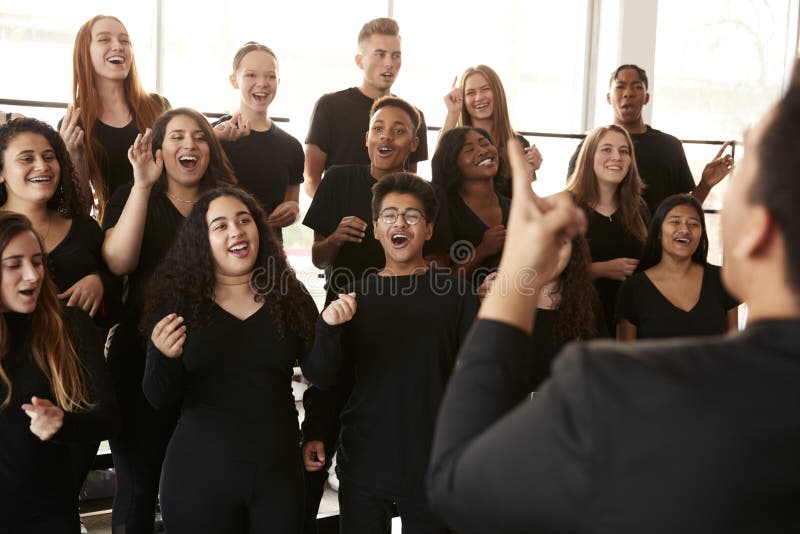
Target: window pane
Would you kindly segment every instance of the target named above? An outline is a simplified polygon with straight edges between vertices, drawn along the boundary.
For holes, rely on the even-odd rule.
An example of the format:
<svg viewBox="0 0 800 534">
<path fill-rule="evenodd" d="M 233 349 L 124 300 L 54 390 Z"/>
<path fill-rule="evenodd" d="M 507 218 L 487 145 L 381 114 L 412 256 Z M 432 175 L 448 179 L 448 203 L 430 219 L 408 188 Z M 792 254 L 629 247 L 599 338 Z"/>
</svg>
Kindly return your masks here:
<svg viewBox="0 0 800 534">
<path fill-rule="evenodd" d="M 653 123 L 656 127 L 684 139 L 715 139 L 740 138 L 742 131 L 764 113 L 780 94 L 788 51 L 794 48 L 787 45 L 790 4 L 789 0 L 724 0 L 716 2 L 700 2 L 693 0 L 671 0 L 667 2 L 659 2 L 654 83 L 652 89 Z"/>
<path fill-rule="evenodd" d="M 3 76 L 2 97 L 12 99 L 70 102 L 71 98 L 72 68 L 72 55 L 75 36 L 80 26 L 95 15 L 108 12 L 108 2 L 89 0 L 77 3 L 58 0 L 46 0 L 35 2 L 3 2 L 0 12 L 0 55 L 3 59 L 3 73 L 19 73 Z M 133 3 L 116 3 L 112 14 L 122 20 L 129 32 L 133 44 L 138 69 L 146 90 L 155 90 L 154 52 L 156 9 L 155 0 L 146 0 Z"/>
</svg>

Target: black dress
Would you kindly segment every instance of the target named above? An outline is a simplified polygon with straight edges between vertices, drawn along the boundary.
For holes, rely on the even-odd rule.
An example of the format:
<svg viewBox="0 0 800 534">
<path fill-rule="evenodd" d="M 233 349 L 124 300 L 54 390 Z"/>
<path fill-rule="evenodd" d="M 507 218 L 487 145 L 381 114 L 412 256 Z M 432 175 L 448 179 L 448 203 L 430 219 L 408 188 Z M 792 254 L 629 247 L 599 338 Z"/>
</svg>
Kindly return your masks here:
<svg viewBox="0 0 800 534">
<path fill-rule="evenodd" d="M 475 251 L 489 228 L 467 204 L 456 190 L 449 190 L 447 194 L 447 211 L 449 215 L 453 243 L 450 250 L 452 261 L 462 261 Z M 471 279 L 472 287 L 478 287 L 488 274 L 496 270 L 502 254 L 502 250 L 496 254 L 485 259 L 473 273 Z M 498 193 L 497 195 L 502 214 L 502 224 L 507 227 L 510 208 L 510 199 Z"/>
<path fill-rule="evenodd" d="M 142 385 L 148 401 L 157 409 L 180 407 L 180 418 L 170 441 L 164 463 L 161 490 L 162 508 L 167 531 L 175 533 L 258 532 L 282 534 L 300 533 L 303 522 L 303 471 L 300 455 L 298 422 L 291 385 L 293 364 L 299 359 L 303 365 L 308 347 L 294 334 L 279 335 L 267 304 L 242 321 L 214 303 L 208 325 L 188 328 L 183 354 L 176 358 L 165 357 L 149 340 L 146 369 Z M 314 302 L 308 297 L 307 305 L 316 312 Z M 162 317 L 153 317 L 154 323 Z"/>
<path fill-rule="evenodd" d="M 645 272 L 637 273 L 624 282 L 620 288 L 617 305 L 617 321 L 624 319 L 637 327 L 637 339 L 724 334 L 727 330 L 727 312 L 740 304 L 723 288 L 719 266 L 706 264 L 704 268 L 700 293 L 698 301 L 688 312 L 673 305 L 658 289 Z"/>
<path fill-rule="evenodd" d="M 602 262 L 620 258 L 639 259 L 644 243 L 634 236 L 627 233 L 623 227 L 622 222 L 616 213 L 609 216 L 602 215 L 590 207 L 583 207 L 586 212 L 588 225 L 587 236 L 592 262 Z M 616 331 L 614 322 L 617 293 L 623 282 L 605 278 L 598 278 L 593 281 L 602 305 L 607 331 L 612 337 Z"/>
<path fill-rule="evenodd" d="M 31 333 L 31 315 L 3 313 L 10 338 L 9 352 L 2 357 L 2 367 L 12 386 L 10 404 L 0 412 L 0 533 L 26 533 L 57 534 L 78 532 L 78 495 L 74 488 L 68 444 L 96 442 L 112 436 L 118 429 L 118 409 L 95 326 L 87 314 L 78 308 L 66 308 L 64 318 L 75 349 L 87 372 L 90 399 L 94 404 L 93 408 L 85 412 L 65 413 L 62 427 L 49 441 L 42 441 L 29 430 L 30 419 L 20 407 L 24 403 L 30 403 L 32 395 L 56 403 L 48 378 L 35 363 L 27 342 Z M 8 393 L 5 384 L 0 381 L 0 400 Z"/>
</svg>

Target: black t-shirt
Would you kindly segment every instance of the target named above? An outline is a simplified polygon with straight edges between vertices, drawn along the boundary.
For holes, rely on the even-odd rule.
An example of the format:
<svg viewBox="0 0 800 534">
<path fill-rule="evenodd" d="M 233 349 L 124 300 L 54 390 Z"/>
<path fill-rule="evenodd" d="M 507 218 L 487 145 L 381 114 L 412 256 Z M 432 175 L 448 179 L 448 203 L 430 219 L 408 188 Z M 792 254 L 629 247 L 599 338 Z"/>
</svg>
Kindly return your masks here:
<svg viewBox="0 0 800 534">
<path fill-rule="evenodd" d="M 588 222 L 587 236 L 592 262 L 603 262 L 618 258 L 640 259 L 643 243 L 638 238 L 625 232 L 620 219 L 615 213 L 610 216 L 603 215 L 590 208 L 585 208 Z M 593 281 L 603 308 L 608 333 L 613 336 L 616 331 L 614 322 L 617 293 L 621 285 L 620 281 L 604 278 L 598 278 Z"/>
<path fill-rule="evenodd" d="M 369 113 L 374 101 L 354 86 L 344 90 L 323 95 L 316 103 L 310 119 L 310 127 L 305 143 L 315 145 L 327 154 L 325 169 L 335 165 L 356 164 L 366 164 L 370 162 L 365 142 L 365 135 L 369 128 Z M 428 160 L 427 129 L 423 113 L 418 110 L 420 114 L 420 124 L 417 132 L 419 143 L 417 150 L 409 155 L 409 163 Z"/>
<path fill-rule="evenodd" d="M 469 207 L 458 192 L 454 189 L 447 193 L 447 201 L 451 227 L 453 244 L 451 248 L 451 254 L 454 260 L 465 258 L 464 254 L 474 253 L 474 251 L 482 241 L 484 234 L 489 228 Z M 493 256 L 486 259 L 472 275 L 473 284 L 476 288 L 483 280 L 485 276 L 497 268 L 502 254 L 502 250 Z M 502 224 L 507 226 L 510 207 L 510 199 L 502 195 L 497 194 L 502 214 Z"/>
<path fill-rule="evenodd" d="M 104 326 L 111 327 L 120 307 L 119 282 L 110 272 L 102 257 L 103 232 L 95 220 L 85 215 L 78 215 L 72 219 L 69 231 L 65 237 L 48 255 L 51 267 L 51 273 L 59 293 L 64 292 L 80 280 L 91 274 L 97 274 L 102 279 L 104 291 L 103 305 L 96 314 L 95 321 Z"/>
<path fill-rule="evenodd" d="M 121 322 L 127 326 L 136 328 L 140 318 L 143 295 L 146 285 L 156 268 L 168 251 L 185 219 L 168 198 L 162 193 L 151 192 L 148 205 L 140 253 L 135 271 L 128 275 L 128 294 Z M 114 227 L 118 222 L 133 185 L 129 184 L 118 189 L 107 204 L 103 222 L 104 231 Z"/>
<path fill-rule="evenodd" d="M 463 340 L 477 313 L 479 302 L 466 282 L 441 270 L 429 269 L 423 274 L 396 277 L 369 276 L 354 285 L 358 309 L 352 320 L 340 326 L 330 327 L 320 318 L 317 323 L 317 341 L 312 352 L 321 351 L 325 355 L 314 358 L 320 361 L 342 361 L 344 372 L 352 382 L 352 391 L 341 415 L 342 426 L 341 443 L 337 458 L 337 470 L 341 478 L 389 498 L 424 494 L 424 476 L 427 466 L 435 420 L 445 387 Z M 334 365 L 331 370 L 335 376 L 337 370 Z"/>
<path fill-rule="evenodd" d="M 281 339 L 268 306 L 264 305 L 244 320 L 237 318 L 216 304 L 212 304 L 210 319 L 207 325 L 188 328 L 182 356 L 175 358 L 167 358 L 148 340 L 147 363 L 142 386 L 146 398 L 156 409 L 181 407 L 181 420 L 199 421 L 206 430 L 192 440 L 207 451 L 210 457 L 220 454 L 238 461 L 256 461 L 274 456 L 289 462 L 297 462 L 299 427 L 291 384 L 294 362 L 303 361 L 308 348 L 299 337 L 290 332 Z M 307 305 L 316 310 L 310 295 Z M 182 430 L 179 424 L 174 440 Z M 151 323 L 155 323 L 161 317 L 153 317 Z"/>
<path fill-rule="evenodd" d="M 93 134 L 94 138 L 99 142 L 103 149 L 99 154 L 100 171 L 108 191 L 109 199 L 122 186 L 132 183 L 133 179 L 133 170 L 127 156 L 128 150 L 133 144 L 139 132 L 133 120 L 122 128 L 109 126 L 98 119 L 95 123 Z"/>
<path fill-rule="evenodd" d="M 656 208 L 666 198 L 674 194 L 689 193 L 694 189 L 695 183 L 691 173 L 681 141 L 673 136 L 652 128 L 648 124 L 646 132 L 638 134 L 630 134 L 634 145 L 634 152 L 638 170 L 641 177 L 646 186 L 642 195 L 651 213 L 655 213 Z M 568 175 L 572 174 L 576 164 L 577 158 L 583 143 L 578 145 L 570 161 Z"/>
<path fill-rule="evenodd" d="M 729 310 L 738 306 L 738 302 L 724 289 L 721 279 L 720 267 L 706 264 L 704 268 L 699 299 L 695 306 L 687 312 L 674 306 L 658 289 L 644 272 L 637 273 L 625 281 L 620 288 L 617 303 L 617 320 L 626 319 L 637 328 L 637 339 L 724 334 L 727 330 L 726 314 Z"/>
<path fill-rule="evenodd" d="M 345 288 L 363 277 L 365 273 L 380 271 L 385 264 L 385 256 L 380 243 L 374 236 L 372 225 L 371 203 L 373 185 L 378 182 L 371 176 L 368 165 L 344 165 L 331 168 L 326 174 L 326 178 L 321 183 L 302 223 L 324 237 L 331 235 L 345 216 L 356 216 L 369 225 L 362 243 L 348 242 L 342 245 L 330 269 L 326 271 L 327 278 L 328 302 Z M 431 239 L 424 247 L 425 254 L 447 251 L 450 243 L 450 234 L 446 211 L 440 209 Z M 437 193 L 441 207 L 441 195 Z"/>
<path fill-rule="evenodd" d="M 273 123 L 269 130 L 262 132 L 253 130 L 249 135 L 232 142 L 221 143 L 232 165 L 238 184 L 257 199 L 268 215 L 280 204 L 284 201 L 287 188 L 292 185 L 300 185 L 303 181 L 304 155 L 302 147 L 297 140 Z M 230 119 L 230 115 L 221 118 L 217 123 Z"/>
<path fill-rule="evenodd" d="M 8 353 L 3 356 L 2 366 L 12 385 L 10 404 L 0 412 L 0 515 L 2 522 L 1 530 L 8 528 L 8 532 L 27 532 L 36 519 L 52 516 L 75 516 L 77 525 L 77 497 L 75 493 L 68 445 L 72 443 L 90 443 L 111 437 L 118 429 L 118 407 L 102 351 L 103 345 L 96 328 L 87 314 L 78 308 L 67 308 L 64 314 L 64 319 L 77 354 L 87 372 L 89 396 L 95 407 L 86 411 L 65 413 L 61 429 L 48 441 L 42 441 L 30 431 L 31 420 L 21 408 L 22 403 L 30 403 L 32 395 L 55 402 L 55 398 L 47 376 L 35 362 L 26 342 L 31 334 L 31 315 L 3 313 L 11 340 Z M 0 380 L 0 400 L 8 393 L 5 384 Z"/>
</svg>

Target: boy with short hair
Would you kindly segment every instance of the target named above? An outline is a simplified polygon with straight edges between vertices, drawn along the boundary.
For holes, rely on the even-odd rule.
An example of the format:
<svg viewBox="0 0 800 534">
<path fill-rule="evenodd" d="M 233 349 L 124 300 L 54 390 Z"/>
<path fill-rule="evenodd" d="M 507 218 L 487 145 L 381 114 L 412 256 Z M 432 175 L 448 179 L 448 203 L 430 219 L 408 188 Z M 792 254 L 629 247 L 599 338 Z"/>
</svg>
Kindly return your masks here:
<svg viewBox="0 0 800 534">
<path fill-rule="evenodd" d="M 323 95 L 317 102 L 311 115 L 309 131 L 305 143 L 305 192 L 313 198 L 322 179 L 323 172 L 336 165 L 369 163 L 369 158 L 361 140 L 368 127 L 370 110 L 375 100 L 391 94 L 391 88 L 397 77 L 401 66 L 401 42 L 398 23 L 390 18 L 379 18 L 366 22 L 358 35 L 358 52 L 355 57 L 355 62 L 364 73 L 360 86 Z M 416 133 L 419 139 L 417 149 L 410 155 L 409 170 L 416 171 L 416 162 L 428 159 L 425 117 L 419 112 L 420 118 Z"/>
<path fill-rule="evenodd" d="M 438 407 L 462 342 L 478 310 L 478 299 L 466 282 L 445 271 L 426 266 L 422 247 L 432 237 L 438 204 L 432 185 L 412 173 L 395 173 L 381 180 L 373 186 L 372 215 L 373 233 L 383 249 L 385 260 L 383 269 L 356 282 L 327 307 L 318 319 L 314 360 L 329 363 L 319 386 L 329 386 L 338 380 L 350 391 L 341 414 L 341 443 L 338 451 L 337 470 L 340 480 L 339 496 L 342 533 L 388 532 L 391 505 L 396 503 L 405 532 L 442 534 L 448 531 L 431 513 L 426 500 L 424 480 Z"/>
</svg>

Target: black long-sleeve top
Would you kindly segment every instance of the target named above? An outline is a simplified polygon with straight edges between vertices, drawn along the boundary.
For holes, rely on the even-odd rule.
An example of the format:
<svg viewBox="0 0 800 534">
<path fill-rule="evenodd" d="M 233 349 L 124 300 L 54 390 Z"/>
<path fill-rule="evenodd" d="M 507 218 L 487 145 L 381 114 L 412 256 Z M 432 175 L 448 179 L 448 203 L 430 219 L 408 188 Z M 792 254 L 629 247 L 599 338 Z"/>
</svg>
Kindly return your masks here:
<svg viewBox="0 0 800 534">
<path fill-rule="evenodd" d="M 227 434 L 211 436 L 219 446 L 238 455 L 262 457 L 278 450 L 285 452 L 292 446 L 296 454 L 299 442 L 299 429 L 291 384 L 294 362 L 299 359 L 304 369 L 308 348 L 299 337 L 289 332 L 280 339 L 269 308 L 265 305 L 242 321 L 213 303 L 209 324 L 197 327 L 187 324 L 187 337 L 181 357 L 170 358 L 162 354 L 149 339 L 146 365 L 142 386 L 146 399 L 157 409 L 174 407 L 180 402 L 181 418 L 202 419 L 206 424 L 223 425 Z M 317 311 L 309 295 L 307 305 Z"/>
<path fill-rule="evenodd" d="M 389 498 L 407 497 L 424 490 L 424 476 L 427 465 L 435 420 L 444 390 L 463 340 L 477 312 L 478 300 L 467 283 L 440 270 L 430 269 L 423 274 L 389 277 L 372 275 L 355 284 L 357 312 L 349 322 L 332 328 L 319 317 L 312 356 L 316 362 L 328 363 L 327 375 L 310 377 L 322 381 L 321 386 L 328 385 L 338 376 L 340 364 L 344 367 L 343 375 L 353 386 L 341 416 L 341 444 L 337 458 L 337 467 L 340 477 Z"/>
<path fill-rule="evenodd" d="M 435 513 L 460 532 L 742 533 L 795 531 L 800 523 L 800 418 L 800 320 L 764 321 L 750 325 L 742 335 L 691 340 L 652 341 L 621 345 L 607 341 L 570 344 L 555 362 L 554 372 L 532 401 L 528 401 L 523 369 L 529 336 L 512 326 L 489 320 L 478 320 L 466 341 L 442 404 L 432 454 L 428 481 L 429 497 Z"/>
<path fill-rule="evenodd" d="M 0 519 L 3 527 L 19 527 L 21 532 L 26 531 L 23 526 L 36 519 L 50 516 L 77 513 L 77 505 L 67 444 L 74 442 L 94 442 L 111 437 L 119 430 L 117 402 L 111 385 L 111 380 L 103 359 L 102 346 L 96 327 L 86 313 L 76 308 L 66 308 L 65 319 L 74 347 L 86 370 L 89 396 L 95 407 L 85 411 L 64 414 L 63 426 L 49 441 L 42 441 L 30 431 L 30 419 L 21 408 L 22 404 L 31 402 L 32 395 L 56 403 L 48 378 L 33 360 L 28 339 L 38 334 L 31 331 L 31 316 L 13 313 L 3 314 L 11 339 L 10 351 L 1 359 L 2 367 L 11 382 L 11 402 L 0 414 Z M 8 388 L 0 381 L 0 398 L 5 398 Z"/>
</svg>

